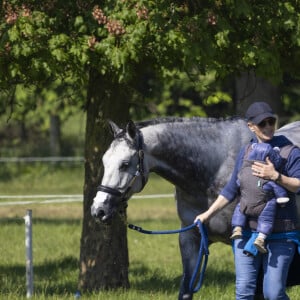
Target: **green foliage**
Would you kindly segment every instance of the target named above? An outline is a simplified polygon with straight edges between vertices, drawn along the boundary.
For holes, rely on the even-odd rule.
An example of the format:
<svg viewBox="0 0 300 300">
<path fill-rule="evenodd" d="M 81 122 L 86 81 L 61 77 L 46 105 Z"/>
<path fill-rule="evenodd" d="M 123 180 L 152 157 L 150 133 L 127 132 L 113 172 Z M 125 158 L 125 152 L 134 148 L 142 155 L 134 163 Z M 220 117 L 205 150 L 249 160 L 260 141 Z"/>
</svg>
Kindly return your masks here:
<svg viewBox="0 0 300 300">
<path fill-rule="evenodd" d="M 231 97 L 227 94 L 223 92 L 219 91 L 211 95 L 207 98 L 206 103 L 208 105 L 212 105 L 217 104 L 221 102 L 225 102 L 230 103 L 232 101 Z"/>
<path fill-rule="evenodd" d="M 282 81 L 286 73 L 294 80 L 299 80 L 300 60 L 300 18 L 299 5 L 293 0 L 283 2 L 273 0 L 266 3 L 244 1 L 207 1 L 204 5 L 197 2 L 149 1 L 139 0 L 119 1 L 115 0 L 101 1 L 61 1 L 16 0 L 3 2 L 0 14 L 0 88 L 10 91 L 9 97 L 1 97 L 1 112 L 13 111 L 12 117 L 22 121 L 40 123 L 44 131 L 48 129 L 49 114 L 57 113 L 63 121 L 74 112 L 85 107 L 87 85 L 90 70 L 95 69 L 107 78 L 107 82 L 120 82 L 128 86 L 134 93 L 131 105 L 133 113 L 142 118 L 149 115 L 148 110 L 153 116 L 170 114 L 179 115 L 210 115 L 213 110 L 212 101 L 216 107 L 229 105 L 228 94 L 219 83 L 225 78 L 244 71 L 255 70 L 256 74 L 278 83 Z M 295 104 L 288 104 L 291 112 Z M 17 84 L 17 90 L 11 88 Z"/>
<path fill-rule="evenodd" d="M 164 70 L 163 75 L 161 80 L 152 81 L 153 85 L 148 88 L 156 92 L 150 94 L 143 102 L 149 103 L 149 109 L 152 117 L 171 115 L 188 117 L 195 116 L 205 117 L 209 116 L 224 117 L 230 114 L 230 108 L 232 105 L 232 100 L 230 95 L 226 92 L 222 90 L 222 86 L 218 80 L 217 80 L 215 72 L 210 72 L 205 75 L 201 75 L 197 70 L 192 70 L 188 73 L 173 69 L 175 70 Z"/>
<path fill-rule="evenodd" d="M 71 99 L 55 100 L 52 107 L 48 107 L 47 103 L 37 100 L 37 103 L 33 103 L 32 112 L 27 105 L 28 113 L 26 111 L 24 103 L 18 102 L 11 118 L 8 123 L 6 116 L 0 117 L 0 122 L 1 128 L 0 133 L 1 137 L 0 146 L 0 157 L 50 156 L 48 126 L 49 128 L 49 113 L 59 104 L 66 104 L 65 110 L 61 112 L 61 122 L 60 126 L 61 134 L 61 155 L 66 156 L 83 156 L 84 143 L 85 139 L 85 126 L 86 120 L 84 112 L 76 112 L 76 106 L 72 105 Z"/>
<path fill-rule="evenodd" d="M 178 113 L 205 115 L 205 106 L 210 102 L 205 100 L 211 91 L 213 97 L 222 103 L 224 97 L 215 97 L 220 91 L 220 86 L 199 90 L 197 80 L 215 72 L 215 80 L 240 72 L 254 69 L 257 74 L 278 83 L 286 72 L 295 79 L 299 79 L 300 55 L 300 20 L 299 5 L 293 0 L 282 2 L 273 0 L 266 3 L 260 3 L 244 1 L 207 1 L 205 5 L 196 2 L 150 1 L 139 0 L 119 1 L 55 1 L 47 1 L 29 0 L 25 1 L 15 0 L 3 1 L 0 16 L 0 89 L 10 89 L 13 84 L 35 85 L 48 90 L 57 88 L 50 85 L 51 81 L 70 88 L 78 93 L 86 89 L 90 69 L 95 69 L 112 81 L 122 82 L 138 91 L 142 80 L 161 81 L 154 83 L 153 87 L 158 88 L 156 95 L 160 102 L 171 99 L 164 94 L 172 86 L 177 89 L 180 85 L 170 84 L 170 76 L 165 76 L 165 72 L 187 73 L 185 81 L 190 80 L 202 100 L 197 102 L 190 98 L 183 96 L 176 99 L 174 105 L 183 108 Z M 144 95 L 135 99 L 136 103 L 153 101 L 153 98 Z M 156 111 L 161 113 L 173 111 L 162 107 L 169 107 L 168 103 L 162 103 Z M 35 106 L 34 100 L 24 100 L 24 106 Z M 58 106 L 49 99 L 49 107 L 54 105 L 54 111 Z M 82 107 L 83 101 L 79 101 L 76 107 Z M 60 92 L 56 100 L 63 98 Z M 163 95 L 158 93 L 164 89 Z"/>
<path fill-rule="evenodd" d="M 294 85 L 293 87 L 289 89 L 289 95 L 284 95 L 283 100 L 283 105 L 286 115 L 292 116 L 286 123 L 294 121 L 299 121 L 300 119 L 300 114 L 299 110 L 300 104 L 300 86 L 298 85 Z"/>
<path fill-rule="evenodd" d="M 57 1 L 55 7 L 48 2 L 42 3 L 38 1 L 23 1 L 3 2 L 0 27 L 1 33 L 0 78 L 1 85 L 19 82 L 41 83 L 53 78 L 71 76 L 78 83 L 87 79 L 87 69 L 92 67 L 121 81 L 131 80 L 134 75 L 136 64 L 151 64 L 152 68 L 159 71 L 161 67 L 184 69 L 188 70 L 195 66 L 202 72 L 215 69 L 221 77 L 234 72 L 255 68 L 259 74 L 280 82 L 283 72 L 291 72 L 296 75 L 298 62 L 284 64 L 298 54 L 300 18 L 297 1 L 279 2 L 275 0 L 264 4 L 241 1 L 208 1 L 206 6 L 187 2 L 177 3 L 169 1 L 131 1 L 104 1 L 100 4 L 96 1 L 79 2 L 65 1 Z"/>
</svg>

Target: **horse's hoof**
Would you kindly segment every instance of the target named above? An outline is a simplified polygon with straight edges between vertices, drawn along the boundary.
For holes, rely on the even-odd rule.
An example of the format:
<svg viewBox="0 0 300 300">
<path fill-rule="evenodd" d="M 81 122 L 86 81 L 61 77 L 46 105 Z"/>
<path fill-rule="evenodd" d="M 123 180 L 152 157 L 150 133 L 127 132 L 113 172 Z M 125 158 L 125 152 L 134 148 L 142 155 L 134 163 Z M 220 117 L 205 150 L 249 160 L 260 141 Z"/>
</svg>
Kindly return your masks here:
<svg viewBox="0 0 300 300">
<path fill-rule="evenodd" d="M 192 295 L 190 294 L 184 294 L 182 298 L 184 300 L 191 300 L 192 299 Z"/>
</svg>

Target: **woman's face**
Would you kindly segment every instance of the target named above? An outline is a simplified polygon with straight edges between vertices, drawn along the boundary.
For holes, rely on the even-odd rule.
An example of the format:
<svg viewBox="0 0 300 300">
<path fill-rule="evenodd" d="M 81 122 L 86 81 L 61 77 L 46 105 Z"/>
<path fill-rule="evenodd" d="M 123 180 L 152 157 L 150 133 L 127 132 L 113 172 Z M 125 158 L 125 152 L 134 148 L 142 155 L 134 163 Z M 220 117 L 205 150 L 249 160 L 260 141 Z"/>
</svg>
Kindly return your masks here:
<svg viewBox="0 0 300 300">
<path fill-rule="evenodd" d="M 254 132 L 259 142 L 266 142 L 272 139 L 274 135 L 275 131 L 275 129 L 276 119 L 272 118 L 267 118 L 262 121 L 262 122 L 258 124 L 253 124 L 255 123 L 248 122 L 248 126 L 251 131 Z"/>
</svg>

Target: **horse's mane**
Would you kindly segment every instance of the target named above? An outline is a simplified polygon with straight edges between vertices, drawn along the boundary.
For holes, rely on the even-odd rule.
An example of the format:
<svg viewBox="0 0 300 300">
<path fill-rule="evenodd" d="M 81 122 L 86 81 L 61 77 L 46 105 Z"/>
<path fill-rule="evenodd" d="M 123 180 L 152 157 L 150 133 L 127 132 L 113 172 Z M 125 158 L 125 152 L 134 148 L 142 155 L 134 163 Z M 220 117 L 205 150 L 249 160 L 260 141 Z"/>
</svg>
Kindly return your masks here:
<svg viewBox="0 0 300 300">
<path fill-rule="evenodd" d="M 136 127 L 141 128 L 147 127 L 153 125 L 162 124 L 166 124 L 171 123 L 169 124 L 180 123 L 194 123 L 192 122 L 201 123 L 208 123 L 208 124 L 221 122 L 226 121 L 232 121 L 241 119 L 240 117 L 236 116 L 227 117 L 223 118 L 203 117 L 189 117 L 191 118 L 185 117 L 174 117 L 171 116 L 167 117 L 160 117 L 152 119 L 146 120 L 144 120 L 136 122 Z"/>
<path fill-rule="evenodd" d="M 189 125 L 201 127 L 205 127 L 210 128 L 212 124 L 218 124 L 224 122 L 232 122 L 240 120 L 244 120 L 240 117 L 236 116 L 227 117 L 223 118 L 203 117 L 184 117 L 169 116 L 165 117 L 161 117 L 145 120 L 138 121 L 134 122 L 138 130 L 152 126 L 160 125 L 162 124 L 167 126 L 165 127 L 181 126 L 180 123 L 185 127 L 185 126 L 189 127 Z M 120 132 L 114 136 L 114 139 L 123 139 L 127 140 L 128 144 L 132 146 L 132 141 L 126 138 L 126 128 L 120 130 Z"/>
</svg>

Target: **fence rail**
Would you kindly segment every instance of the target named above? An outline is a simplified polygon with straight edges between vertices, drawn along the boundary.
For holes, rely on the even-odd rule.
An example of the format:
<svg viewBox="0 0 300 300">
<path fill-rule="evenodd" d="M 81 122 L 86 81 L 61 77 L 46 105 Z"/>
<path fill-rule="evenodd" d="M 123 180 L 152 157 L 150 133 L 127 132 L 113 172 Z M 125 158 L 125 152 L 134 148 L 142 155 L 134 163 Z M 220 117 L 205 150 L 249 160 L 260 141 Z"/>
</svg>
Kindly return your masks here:
<svg viewBox="0 0 300 300">
<path fill-rule="evenodd" d="M 78 202 L 82 202 L 83 200 L 83 195 L 79 194 L 75 194 L 77 195 L 0 195 L 0 206 L 24 205 L 33 204 L 42 204 L 57 203 L 57 204 L 61 203 Z M 150 195 L 134 195 L 133 194 L 132 199 L 143 199 L 168 198 L 173 198 L 175 194 L 152 194 Z M 12 200 L 13 199 L 18 199 L 21 201 L 1 201 L 4 200 L 8 200 L 8 199 Z M 22 200 L 24 199 L 35 199 L 33 200 Z"/>
<path fill-rule="evenodd" d="M 0 163 L 23 163 L 42 162 L 84 162 L 84 157 L 67 157 L 55 156 L 51 156 L 49 157 L 0 157 Z"/>
</svg>

